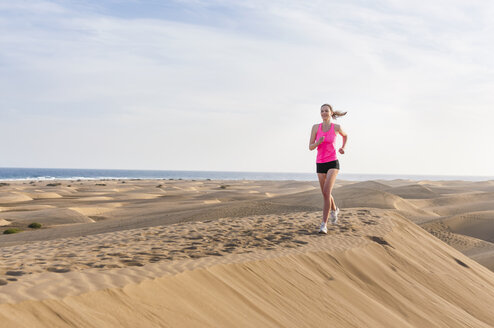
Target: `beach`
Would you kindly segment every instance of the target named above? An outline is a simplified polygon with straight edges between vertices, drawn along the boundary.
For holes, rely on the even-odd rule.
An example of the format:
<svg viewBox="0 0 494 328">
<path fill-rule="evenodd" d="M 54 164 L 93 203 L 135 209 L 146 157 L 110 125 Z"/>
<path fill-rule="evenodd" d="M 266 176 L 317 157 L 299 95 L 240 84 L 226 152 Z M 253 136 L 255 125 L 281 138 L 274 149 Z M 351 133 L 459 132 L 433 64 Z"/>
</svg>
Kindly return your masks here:
<svg viewBox="0 0 494 328">
<path fill-rule="evenodd" d="M 306 181 L 112 179 L 80 180 L 4 181 L 0 187 L 0 224 L 2 229 L 20 229 L 17 233 L 0 235 L 0 319 L 5 327 L 252 327 L 309 327 L 318 325 L 336 327 L 490 327 L 494 325 L 491 308 L 494 298 L 494 181 L 444 181 L 378 180 L 361 182 L 337 180 L 333 195 L 341 210 L 339 224 L 330 227 L 327 235 L 317 234 L 321 218 L 322 198 L 318 182 Z M 31 223 L 39 223 L 41 228 L 28 228 Z"/>
</svg>

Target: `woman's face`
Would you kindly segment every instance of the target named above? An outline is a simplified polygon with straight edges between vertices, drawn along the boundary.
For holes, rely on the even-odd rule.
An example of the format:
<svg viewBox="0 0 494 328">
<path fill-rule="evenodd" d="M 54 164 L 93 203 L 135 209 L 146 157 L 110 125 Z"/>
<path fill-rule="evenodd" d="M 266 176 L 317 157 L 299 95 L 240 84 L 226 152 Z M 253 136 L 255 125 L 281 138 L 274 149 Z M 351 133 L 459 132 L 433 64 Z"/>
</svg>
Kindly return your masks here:
<svg viewBox="0 0 494 328">
<path fill-rule="evenodd" d="M 329 118 L 332 113 L 331 108 L 330 110 L 329 106 L 322 106 L 321 109 L 321 116 L 323 120 L 325 120 L 329 119 Z"/>
</svg>

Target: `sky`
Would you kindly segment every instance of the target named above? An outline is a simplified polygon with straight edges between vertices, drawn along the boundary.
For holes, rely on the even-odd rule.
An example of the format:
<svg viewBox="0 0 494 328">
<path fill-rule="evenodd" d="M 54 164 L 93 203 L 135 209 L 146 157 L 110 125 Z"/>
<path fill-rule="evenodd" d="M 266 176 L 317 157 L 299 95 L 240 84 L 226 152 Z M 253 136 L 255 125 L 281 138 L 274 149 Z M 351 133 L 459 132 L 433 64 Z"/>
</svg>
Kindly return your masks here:
<svg viewBox="0 0 494 328">
<path fill-rule="evenodd" d="M 494 3 L 489 1 L 463 0 L 400 1 L 396 0 L 302 1 L 221 0 L 129 1 L 112 0 L 82 1 L 0 0 L 0 167 L 143 169 L 216 171 L 315 172 L 315 152 L 308 149 L 311 126 L 321 122 L 320 105 L 329 103 L 337 110 L 349 112 L 336 121 L 348 135 L 346 154 L 339 156 L 342 172 L 369 174 L 470 175 L 494 176 L 494 153 L 490 144 L 494 139 L 494 62 L 491 58 L 494 51 Z"/>
</svg>

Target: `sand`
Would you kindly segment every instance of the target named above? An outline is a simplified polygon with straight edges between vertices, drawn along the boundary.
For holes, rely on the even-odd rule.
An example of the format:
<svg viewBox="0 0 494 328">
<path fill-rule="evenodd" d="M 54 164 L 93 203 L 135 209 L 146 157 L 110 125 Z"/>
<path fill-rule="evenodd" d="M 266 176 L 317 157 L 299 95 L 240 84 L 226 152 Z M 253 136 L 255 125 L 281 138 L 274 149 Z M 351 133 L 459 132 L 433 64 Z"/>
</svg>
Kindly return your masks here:
<svg viewBox="0 0 494 328">
<path fill-rule="evenodd" d="M 494 231 L 491 227 L 494 185 L 490 182 L 409 181 L 405 180 L 360 182 L 338 181 L 334 194 L 341 208 L 339 225 L 331 226 L 327 235 L 317 234 L 322 203 L 318 182 L 264 181 L 106 180 L 102 181 L 57 181 L 61 185 L 47 186 L 48 181 L 12 182 L 0 190 L 0 226 L 2 230 L 14 227 L 25 231 L 9 235 L 0 235 L 0 321 L 3 327 L 233 327 L 316 327 L 492 327 L 494 322 L 491 306 L 494 301 Z M 42 229 L 26 228 L 32 222 L 42 223 Z"/>
</svg>

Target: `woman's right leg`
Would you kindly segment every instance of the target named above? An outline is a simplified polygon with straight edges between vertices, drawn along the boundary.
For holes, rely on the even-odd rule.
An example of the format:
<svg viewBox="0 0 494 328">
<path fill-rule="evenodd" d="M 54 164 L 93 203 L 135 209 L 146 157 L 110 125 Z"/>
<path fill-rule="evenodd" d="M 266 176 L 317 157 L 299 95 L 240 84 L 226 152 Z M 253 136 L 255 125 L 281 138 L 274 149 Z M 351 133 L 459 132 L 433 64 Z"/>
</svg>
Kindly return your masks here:
<svg viewBox="0 0 494 328">
<path fill-rule="evenodd" d="M 327 223 L 330 209 L 332 206 L 332 202 L 333 200 L 331 194 L 325 193 L 324 187 L 326 182 L 327 174 L 322 173 L 318 173 L 318 177 L 320 184 L 321 190 L 323 197 L 324 202 L 323 205 L 323 221 L 326 225 Z"/>
</svg>

